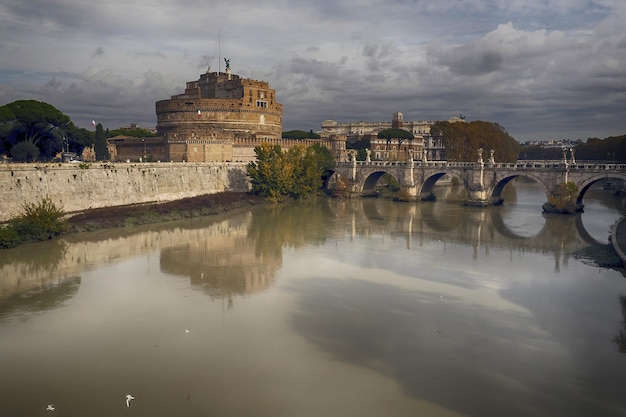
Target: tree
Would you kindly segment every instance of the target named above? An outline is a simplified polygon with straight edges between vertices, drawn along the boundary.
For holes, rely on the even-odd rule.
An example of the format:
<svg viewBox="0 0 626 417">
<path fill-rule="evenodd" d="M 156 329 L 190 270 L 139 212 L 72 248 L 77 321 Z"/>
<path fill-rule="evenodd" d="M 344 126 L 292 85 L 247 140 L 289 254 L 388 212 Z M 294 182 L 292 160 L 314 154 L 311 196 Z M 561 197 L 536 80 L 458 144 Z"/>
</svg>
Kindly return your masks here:
<svg viewBox="0 0 626 417">
<path fill-rule="evenodd" d="M 281 138 L 286 139 L 294 139 L 298 140 L 309 139 L 319 139 L 320 137 L 319 135 L 315 133 L 311 130 L 308 132 L 300 130 L 291 130 L 293 131 L 288 131 L 282 132 Z"/>
<path fill-rule="evenodd" d="M 96 160 L 108 160 L 110 157 L 109 152 L 107 147 L 107 143 L 106 136 L 102 124 L 98 123 L 96 126 L 94 148 L 96 155 Z"/>
<path fill-rule="evenodd" d="M 81 154 L 84 148 L 91 146 L 95 144 L 95 133 L 84 128 L 76 128 L 73 124 L 66 129 L 66 138 L 68 150 L 71 152 L 76 152 L 77 154 Z"/>
<path fill-rule="evenodd" d="M 267 142 L 255 147 L 256 161 L 251 161 L 247 166 L 247 174 L 250 179 L 252 191 L 270 201 L 275 202 L 281 201 L 287 195 L 291 180 L 291 174 L 284 154 L 281 149 L 280 145 L 270 145 Z"/>
<path fill-rule="evenodd" d="M 14 145 L 11 149 L 11 155 L 14 160 L 20 162 L 31 162 L 37 160 L 39 153 L 39 148 L 30 142 L 26 141 L 22 141 Z"/>
<path fill-rule="evenodd" d="M 5 154 L 9 153 L 10 148 L 15 143 L 11 143 L 9 139 L 9 135 L 14 126 L 15 116 L 11 110 L 6 106 L 0 106 L 0 153 Z"/>
<path fill-rule="evenodd" d="M 265 144 L 255 147 L 256 160 L 249 163 L 247 167 L 247 174 L 250 179 L 253 192 L 273 202 L 278 202 L 288 198 L 299 199 L 308 197 L 322 186 L 322 174 L 334 165 L 334 160 L 329 149 L 317 143 L 309 147 L 301 145 L 292 147 L 286 152 L 281 149 L 280 145 Z"/>
<path fill-rule="evenodd" d="M 575 148 L 575 152 L 577 159 L 586 160 L 620 161 L 621 162 L 626 161 L 626 135 L 622 135 L 620 136 L 608 137 L 604 139 L 594 138 L 589 138 L 586 143 L 579 144 Z"/>
<path fill-rule="evenodd" d="M 389 151 L 389 146 L 393 139 L 396 139 L 398 142 L 398 152 L 400 148 L 403 141 L 407 140 L 413 140 L 414 136 L 412 133 L 402 129 L 392 128 L 389 129 L 385 129 L 378 133 L 378 138 L 385 139 L 386 141 L 386 146 L 387 154 Z"/>
<path fill-rule="evenodd" d="M 543 205 L 543 209 L 548 212 L 569 213 L 575 213 L 581 211 L 582 207 L 577 203 L 577 199 L 579 191 L 577 185 L 571 182 L 567 182 L 559 185 L 556 190 L 552 192 L 548 198 L 548 202 Z"/>
<path fill-rule="evenodd" d="M 482 148 L 487 151 L 493 149 L 497 158 L 498 162 L 515 162 L 519 156 L 520 145 L 514 138 L 510 136 L 502 126 L 496 123 L 492 123 L 483 121 L 474 121 L 470 122 L 436 122 L 431 128 L 431 135 L 440 137 L 445 148 L 448 161 L 473 161 L 478 149 Z"/>
<path fill-rule="evenodd" d="M 49 157 L 51 154 L 60 150 L 62 146 L 63 129 L 71 125 L 70 118 L 50 104 L 33 100 L 18 100 L 4 106 L 13 114 L 14 118 L 10 123 L 11 125 L 8 141 L 11 145 L 21 141 L 26 141 L 36 146 Z M 5 125 L 8 121 L 5 119 L 11 114 L 5 110 L 0 111 L 0 121 Z"/>
<path fill-rule="evenodd" d="M 134 137 L 155 137 L 156 133 L 146 129 L 140 128 L 120 128 L 107 131 L 106 138 L 122 135 Z"/>
</svg>

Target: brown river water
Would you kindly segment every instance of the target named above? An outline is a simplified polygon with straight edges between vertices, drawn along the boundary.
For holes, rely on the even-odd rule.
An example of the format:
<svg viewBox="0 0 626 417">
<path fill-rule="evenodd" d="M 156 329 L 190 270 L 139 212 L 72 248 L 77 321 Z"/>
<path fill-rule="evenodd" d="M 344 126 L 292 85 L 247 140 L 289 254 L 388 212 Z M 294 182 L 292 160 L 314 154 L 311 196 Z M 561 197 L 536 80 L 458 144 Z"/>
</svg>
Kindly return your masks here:
<svg viewBox="0 0 626 417">
<path fill-rule="evenodd" d="M 401 203 L 373 199 L 323 200 L 277 207 L 255 207 L 210 218 L 65 236 L 62 240 L 32 244 L 0 252 L 0 417 L 56 417 L 175 416 L 188 417 L 431 416 L 626 416 L 626 280 L 620 270 L 601 267 L 575 254 L 584 248 L 606 245 L 610 226 L 624 213 L 624 200 L 594 188 L 585 196 L 586 212 L 577 216 L 543 215 L 540 209 L 546 195 L 534 184 L 514 183 L 506 187 L 503 206 L 480 209 L 460 206 L 456 187 L 440 187 L 437 202 Z"/>
</svg>

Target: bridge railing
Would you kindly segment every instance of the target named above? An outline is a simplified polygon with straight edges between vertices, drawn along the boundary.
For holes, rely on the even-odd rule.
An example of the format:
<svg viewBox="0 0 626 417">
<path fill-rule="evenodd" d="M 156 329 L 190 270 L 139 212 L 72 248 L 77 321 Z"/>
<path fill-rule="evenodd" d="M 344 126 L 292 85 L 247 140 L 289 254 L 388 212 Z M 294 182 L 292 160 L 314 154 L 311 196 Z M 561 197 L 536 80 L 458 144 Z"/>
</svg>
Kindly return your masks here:
<svg viewBox="0 0 626 417">
<path fill-rule="evenodd" d="M 531 170 L 536 169 L 547 170 L 563 170 L 565 166 L 564 162 L 560 160 L 532 161 L 523 160 L 512 163 L 494 163 L 484 162 L 484 168 L 493 168 L 515 170 Z M 568 162 L 567 166 L 569 170 L 586 171 L 626 171 L 626 164 L 588 162 L 584 161 L 574 163 Z M 460 162 L 438 161 L 413 161 L 414 167 L 433 168 L 470 168 L 474 169 L 478 167 L 478 162 Z M 358 167 L 379 167 L 406 166 L 410 163 L 406 161 L 356 161 Z M 354 162 L 341 162 L 336 165 L 343 166 L 351 166 Z"/>
</svg>

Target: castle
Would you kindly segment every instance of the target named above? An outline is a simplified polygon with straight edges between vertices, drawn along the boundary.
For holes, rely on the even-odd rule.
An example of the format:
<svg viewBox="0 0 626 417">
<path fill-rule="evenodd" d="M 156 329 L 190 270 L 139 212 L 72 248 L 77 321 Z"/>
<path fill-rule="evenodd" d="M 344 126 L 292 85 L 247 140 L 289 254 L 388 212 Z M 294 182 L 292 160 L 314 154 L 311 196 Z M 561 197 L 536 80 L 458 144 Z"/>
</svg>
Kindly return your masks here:
<svg viewBox="0 0 626 417">
<path fill-rule="evenodd" d="M 170 161 L 205 162 L 250 161 L 256 158 L 254 148 L 262 143 L 279 144 L 284 150 L 297 144 L 310 145 L 317 142 L 329 148 L 338 159 L 345 153 L 345 142 L 330 139 L 322 140 L 282 140 L 282 104 L 277 102 L 275 92 L 267 82 L 243 78 L 231 72 L 229 60 L 226 60 L 226 72 L 205 72 L 198 80 L 187 82 L 184 93 L 156 102 L 157 137 L 145 137 L 118 136 L 107 139 L 112 161 Z"/>
</svg>

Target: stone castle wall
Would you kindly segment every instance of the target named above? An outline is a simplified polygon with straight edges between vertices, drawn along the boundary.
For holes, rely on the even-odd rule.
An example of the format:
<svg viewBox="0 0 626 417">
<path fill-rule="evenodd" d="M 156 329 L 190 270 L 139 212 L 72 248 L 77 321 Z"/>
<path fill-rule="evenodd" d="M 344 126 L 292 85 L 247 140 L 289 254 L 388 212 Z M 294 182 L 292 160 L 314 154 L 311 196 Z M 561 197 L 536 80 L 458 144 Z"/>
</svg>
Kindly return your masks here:
<svg viewBox="0 0 626 417">
<path fill-rule="evenodd" d="M 80 164 L 71 163 L 57 164 L 0 164 L 0 221 L 6 221 L 21 210 L 23 203 L 38 203 L 44 198 L 50 198 L 53 203 L 62 207 L 67 212 L 75 212 L 87 209 L 153 202 L 162 202 L 226 191 L 249 191 L 249 184 L 244 163 L 171 163 L 102 163 Z"/>
</svg>

